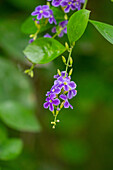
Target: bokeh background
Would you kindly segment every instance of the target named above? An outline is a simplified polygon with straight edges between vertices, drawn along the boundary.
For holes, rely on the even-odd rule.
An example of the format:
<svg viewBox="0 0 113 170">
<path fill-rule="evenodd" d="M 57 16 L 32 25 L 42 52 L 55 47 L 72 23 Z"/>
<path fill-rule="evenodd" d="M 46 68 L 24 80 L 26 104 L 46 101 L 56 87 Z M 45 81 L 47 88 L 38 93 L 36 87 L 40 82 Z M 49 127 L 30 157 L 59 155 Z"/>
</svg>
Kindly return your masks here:
<svg viewBox="0 0 113 170">
<path fill-rule="evenodd" d="M 0 142 L 3 141 L 5 130 L 9 138 L 17 138 L 23 140 L 24 145 L 22 150 L 18 157 L 15 156 L 10 159 L 4 159 L 4 155 L 0 157 L 0 170 L 69 170 L 73 169 L 80 170 L 113 170 L 113 46 L 108 42 L 97 32 L 93 26 L 89 23 L 87 29 L 81 39 L 77 42 L 72 55 L 74 59 L 74 70 L 72 78 L 77 84 L 78 95 L 70 102 L 74 106 L 74 110 L 68 109 L 62 110 L 59 116 L 60 121 L 55 130 L 52 129 L 50 123 L 53 119 L 52 114 L 43 108 L 43 104 L 45 100 L 45 92 L 50 89 L 53 83 L 53 75 L 56 74 L 56 69 L 64 70 L 65 69 L 60 56 L 52 62 L 46 65 L 38 65 L 35 69 L 35 75 L 33 79 L 24 74 L 24 70 L 30 67 L 30 64 L 24 56 L 22 52 L 27 45 L 29 40 L 29 37 L 21 32 L 21 26 L 25 19 L 27 18 L 37 5 L 46 3 L 45 1 L 37 0 L 1 0 L 0 3 Z M 108 23 L 113 25 L 113 3 L 109 0 L 89 0 L 87 8 L 92 11 L 90 18 L 96 20 Z M 26 121 L 28 112 L 33 112 L 36 116 L 27 121 L 26 130 L 24 130 L 15 124 L 19 122 L 21 127 L 21 119 Z M 68 41 L 66 35 L 63 38 L 58 40 L 62 42 Z M 8 108 L 8 103 L 12 103 L 13 109 Z M 7 158 L 7 146 L 4 154 Z M 0 155 L 2 152 L 2 145 L 0 145 Z M 16 150 L 16 143 L 12 150 Z M 31 125 L 34 129 L 28 126 Z M 25 109 L 21 108 L 22 105 Z M 33 120 L 36 119 L 37 123 Z M 12 153 L 11 150 L 9 155 Z"/>
</svg>

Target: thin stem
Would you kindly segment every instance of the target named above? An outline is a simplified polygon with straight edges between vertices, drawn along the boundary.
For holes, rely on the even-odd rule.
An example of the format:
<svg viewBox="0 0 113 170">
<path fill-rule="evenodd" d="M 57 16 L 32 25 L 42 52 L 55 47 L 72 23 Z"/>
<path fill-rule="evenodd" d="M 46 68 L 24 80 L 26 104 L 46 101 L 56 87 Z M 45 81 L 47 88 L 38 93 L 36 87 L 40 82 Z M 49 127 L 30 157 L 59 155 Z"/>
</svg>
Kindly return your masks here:
<svg viewBox="0 0 113 170">
<path fill-rule="evenodd" d="M 33 63 L 30 69 L 32 71 L 34 68 L 36 64 Z"/>
<path fill-rule="evenodd" d="M 58 34 L 59 33 L 55 33 L 52 38 L 55 38 Z"/>
<path fill-rule="evenodd" d="M 57 116 L 58 115 L 55 115 L 55 118 L 54 121 L 56 125 Z"/>
<path fill-rule="evenodd" d="M 53 125 L 53 129 L 55 129 L 57 121 L 58 123 L 59 121 L 57 119 L 58 114 L 57 110 L 55 115 L 54 113 L 54 122 L 52 122 Z"/>
<path fill-rule="evenodd" d="M 66 72 L 65 75 L 67 73 L 70 60 L 71 54 L 72 54 L 73 46 L 69 49 L 69 55 L 66 66 Z"/>
<path fill-rule="evenodd" d="M 88 1 L 89 0 L 85 0 L 85 2 L 83 6 L 83 9 L 85 9 L 87 5 Z"/>
</svg>

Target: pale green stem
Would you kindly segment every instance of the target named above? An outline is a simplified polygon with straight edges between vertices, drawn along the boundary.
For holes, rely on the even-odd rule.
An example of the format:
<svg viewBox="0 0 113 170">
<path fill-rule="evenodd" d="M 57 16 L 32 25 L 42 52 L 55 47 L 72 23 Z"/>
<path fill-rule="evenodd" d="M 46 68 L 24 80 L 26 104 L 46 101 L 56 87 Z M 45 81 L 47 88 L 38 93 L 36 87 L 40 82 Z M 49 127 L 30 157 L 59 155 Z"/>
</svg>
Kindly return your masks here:
<svg viewBox="0 0 113 170">
<path fill-rule="evenodd" d="M 72 54 L 73 46 L 69 49 L 69 54 L 66 66 L 66 71 L 65 75 L 66 77 L 66 73 L 67 73 L 70 60 L 71 54 Z"/>
<path fill-rule="evenodd" d="M 52 38 L 54 38 L 59 34 L 57 33 L 55 34 L 54 34 Z"/>
<path fill-rule="evenodd" d="M 83 6 L 83 9 L 85 9 L 87 5 L 88 1 L 89 0 L 85 0 L 85 2 Z"/>
</svg>

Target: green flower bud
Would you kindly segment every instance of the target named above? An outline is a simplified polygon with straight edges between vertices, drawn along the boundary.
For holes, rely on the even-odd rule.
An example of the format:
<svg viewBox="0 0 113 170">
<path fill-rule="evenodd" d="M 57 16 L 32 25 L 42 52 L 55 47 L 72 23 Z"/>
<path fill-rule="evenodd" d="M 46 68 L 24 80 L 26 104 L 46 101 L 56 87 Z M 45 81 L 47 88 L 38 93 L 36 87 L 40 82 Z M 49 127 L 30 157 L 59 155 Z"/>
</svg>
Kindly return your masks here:
<svg viewBox="0 0 113 170">
<path fill-rule="evenodd" d="M 65 42 L 66 51 L 67 50 L 69 50 L 69 46 L 67 42 Z"/>
<path fill-rule="evenodd" d="M 58 74 L 61 76 L 61 73 L 59 69 L 57 69 Z"/>
<path fill-rule="evenodd" d="M 26 74 L 28 74 L 30 70 L 28 69 L 23 72 Z"/>
<path fill-rule="evenodd" d="M 71 76 L 73 71 L 73 69 L 71 69 L 69 73 L 69 76 Z"/>
<path fill-rule="evenodd" d="M 64 56 L 62 56 L 62 60 L 65 64 L 66 62 L 66 60 Z"/>
<path fill-rule="evenodd" d="M 73 63 L 73 60 L 71 56 L 70 58 L 70 65 L 74 64 Z"/>
<path fill-rule="evenodd" d="M 32 71 L 30 71 L 30 75 L 32 79 L 34 76 L 34 72 Z"/>
</svg>

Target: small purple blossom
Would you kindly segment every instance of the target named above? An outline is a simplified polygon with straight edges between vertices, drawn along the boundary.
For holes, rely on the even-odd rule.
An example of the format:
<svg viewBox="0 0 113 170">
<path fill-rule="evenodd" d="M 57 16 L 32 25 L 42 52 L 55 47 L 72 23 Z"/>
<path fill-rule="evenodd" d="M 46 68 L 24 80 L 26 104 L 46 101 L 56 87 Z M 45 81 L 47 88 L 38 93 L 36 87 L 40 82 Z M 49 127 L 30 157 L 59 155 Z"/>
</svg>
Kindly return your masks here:
<svg viewBox="0 0 113 170">
<path fill-rule="evenodd" d="M 49 92 L 47 92 L 46 96 L 48 96 L 53 93 L 58 94 L 62 91 L 61 90 L 58 86 L 58 84 L 55 84 L 55 86 L 54 84 Z"/>
<path fill-rule="evenodd" d="M 34 18 L 31 20 L 36 21 L 36 19 Z"/>
<path fill-rule="evenodd" d="M 65 77 L 65 73 L 66 73 L 66 77 L 68 77 L 68 73 L 67 73 L 64 71 L 62 71 L 61 74 L 62 77 Z M 58 74 L 53 76 L 55 77 L 54 78 L 56 79 L 61 76 Z"/>
<path fill-rule="evenodd" d="M 43 18 L 41 17 L 48 18 L 50 17 L 49 6 L 48 5 L 44 5 L 42 6 L 40 5 L 36 7 L 34 13 L 33 11 L 31 15 L 34 16 L 38 15 L 37 16 L 38 21 L 39 20 Z"/>
<path fill-rule="evenodd" d="M 53 12 L 49 7 L 48 5 L 44 5 L 42 6 L 40 5 L 36 7 L 34 12 L 31 13 L 32 16 L 37 16 L 37 18 L 38 20 L 42 19 L 43 18 L 47 18 L 50 24 L 53 24 L 53 22 L 56 26 L 57 23 L 54 17 Z M 38 24 L 39 24 L 39 21 L 38 22 L 37 20 Z M 34 18 L 33 20 L 35 21 Z"/>
<path fill-rule="evenodd" d="M 59 25 L 61 29 L 62 29 L 60 34 L 57 36 L 61 37 L 65 34 L 63 33 L 67 34 L 67 28 L 68 20 L 66 20 L 61 22 L 60 21 Z"/>
<path fill-rule="evenodd" d="M 35 23 L 40 24 L 40 22 L 38 21 Z"/>
<path fill-rule="evenodd" d="M 49 22 L 51 24 L 55 23 L 56 26 L 57 23 L 54 17 L 53 12 L 52 10 L 49 10 L 50 13 Z"/>
<path fill-rule="evenodd" d="M 43 36 L 46 38 L 51 38 L 53 37 L 49 34 L 47 33 Z"/>
<path fill-rule="evenodd" d="M 67 28 L 68 20 L 66 20 L 59 23 L 59 30 L 61 30 L 59 34 L 58 33 L 58 37 L 63 37 L 64 34 L 67 34 Z M 56 27 L 53 27 L 52 29 L 52 33 L 56 33 L 57 32 Z"/>
<path fill-rule="evenodd" d="M 77 90 L 73 89 L 71 91 L 70 89 L 67 95 L 68 99 L 72 99 L 73 97 L 77 95 Z"/>
<path fill-rule="evenodd" d="M 52 1 L 52 5 L 55 7 L 59 7 L 62 0 L 46 0 L 48 1 Z"/>
<path fill-rule="evenodd" d="M 70 8 L 71 10 L 75 10 L 76 9 L 75 2 L 74 0 L 62 0 L 61 5 L 63 8 L 64 6 L 64 12 L 66 13 L 70 12 Z"/>
<path fill-rule="evenodd" d="M 74 81 L 70 81 L 71 79 L 72 78 L 68 76 L 68 75 L 67 73 L 65 77 L 65 72 L 63 72 L 62 71 L 61 76 L 57 77 L 57 80 L 55 80 L 54 84 L 58 84 L 59 86 L 58 87 L 62 89 L 63 87 L 64 92 L 66 92 L 70 90 L 72 90 L 76 88 L 76 83 L 75 85 Z"/>
<path fill-rule="evenodd" d="M 62 0 L 53 0 L 52 3 L 52 5 L 56 7 L 60 6 L 60 4 Z"/>
<path fill-rule="evenodd" d="M 50 97 L 47 97 L 46 101 L 48 102 L 44 103 L 44 107 L 46 110 L 49 106 L 49 110 L 52 112 L 54 111 L 54 105 L 57 106 L 60 104 L 60 100 L 59 99 L 55 99 L 56 97 L 56 95 L 57 94 L 54 93 L 50 94 Z"/>
<path fill-rule="evenodd" d="M 71 9 L 72 10 L 77 10 L 75 9 L 80 10 L 81 8 L 81 4 L 85 2 L 85 0 L 46 0 L 48 1 L 52 1 L 52 6 L 57 7 L 61 6 L 62 7 L 64 8 L 64 12 L 67 13 L 69 13 Z"/>
<path fill-rule="evenodd" d="M 75 9 L 80 10 L 81 8 L 81 4 L 85 2 L 85 0 L 62 0 L 60 4 L 64 9 L 65 14 L 66 13 L 69 13 L 71 9 L 72 10 L 77 10 Z"/>
<path fill-rule="evenodd" d="M 69 108 L 70 106 L 72 110 L 73 108 L 73 106 L 69 103 L 68 98 L 66 95 L 62 94 L 61 93 L 60 98 L 65 101 L 64 104 L 64 108 Z"/>
<path fill-rule="evenodd" d="M 52 33 L 56 33 L 56 27 L 53 27 L 51 31 Z"/>
<path fill-rule="evenodd" d="M 31 43 L 35 40 L 33 38 L 29 40 L 29 43 Z"/>
<path fill-rule="evenodd" d="M 80 10 L 81 8 L 81 4 L 85 2 L 85 0 L 76 0 L 75 5 L 76 9 Z"/>
</svg>

